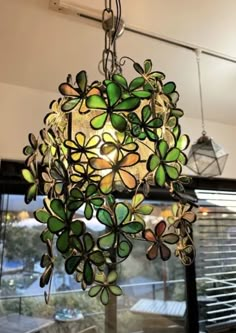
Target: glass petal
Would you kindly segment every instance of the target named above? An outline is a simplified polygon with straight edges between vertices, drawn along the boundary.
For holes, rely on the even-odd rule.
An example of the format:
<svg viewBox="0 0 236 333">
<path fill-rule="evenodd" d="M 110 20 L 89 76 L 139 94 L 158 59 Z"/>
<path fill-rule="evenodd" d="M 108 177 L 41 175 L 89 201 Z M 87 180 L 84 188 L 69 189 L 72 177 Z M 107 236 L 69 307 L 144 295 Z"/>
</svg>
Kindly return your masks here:
<svg viewBox="0 0 236 333">
<path fill-rule="evenodd" d="M 103 110 L 107 109 L 107 106 L 105 101 L 102 96 L 96 95 L 91 95 L 93 96 L 89 96 L 86 101 L 86 105 L 88 108 L 95 109 L 105 109 Z"/>
<path fill-rule="evenodd" d="M 130 153 L 128 154 L 124 157 L 120 163 L 120 167 L 127 167 L 132 166 L 136 164 L 140 161 L 140 155 L 137 153 Z"/>
<path fill-rule="evenodd" d="M 112 82 L 108 84 L 107 89 L 107 94 L 109 106 L 112 107 L 118 102 L 121 97 L 121 90 L 120 86 L 115 83 Z"/>
<path fill-rule="evenodd" d="M 164 159 L 168 150 L 168 145 L 166 141 L 162 140 L 161 140 L 159 144 L 159 148 L 158 146 L 160 152 L 161 158 Z"/>
<path fill-rule="evenodd" d="M 99 182 L 100 191 L 104 194 L 108 194 L 112 191 L 113 187 L 113 185 L 115 174 L 112 172 L 109 173 L 101 179 L 100 184 Z"/>
<path fill-rule="evenodd" d="M 83 221 L 77 220 L 73 221 L 70 225 L 70 228 L 74 235 L 78 236 L 82 235 L 85 229 L 85 225 Z"/>
<path fill-rule="evenodd" d="M 190 211 L 191 212 L 188 212 L 184 213 L 184 214 L 183 218 L 187 221 L 191 223 L 195 222 L 196 220 L 196 214 Z"/>
<path fill-rule="evenodd" d="M 144 62 L 144 69 L 146 74 L 150 73 L 152 68 L 152 63 L 151 59 L 146 59 Z"/>
<path fill-rule="evenodd" d="M 176 147 L 180 149 L 180 150 L 184 150 L 189 146 L 190 140 L 188 135 L 182 135 L 182 137 L 181 135 L 179 139 L 178 139 Z"/>
<path fill-rule="evenodd" d="M 117 253 L 120 258 L 124 258 L 128 257 L 132 250 L 132 243 L 127 240 L 124 240 L 120 242 L 119 243 L 117 246 Z"/>
<path fill-rule="evenodd" d="M 107 305 L 109 301 L 109 294 L 107 290 L 107 288 L 104 288 L 101 293 L 100 295 L 100 299 L 103 305 Z"/>
<path fill-rule="evenodd" d="M 22 171 L 22 175 L 25 180 L 29 183 L 34 183 L 35 181 L 34 175 L 32 174 L 30 170 L 26 169 L 23 169 Z"/>
<path fill-rule="evenodd" d="M 167 226 L 165 221 L 163 220 L 159 222 L 155 227 L 155 233 L 157 237 L 163 236 L 162 235 L 166 229 L 166 225 Z"/>
<path fill-rule="evenodd" d="M 161 258 L 163 261 L 167 261 L 170 257 L 171 256 L 171 252 L 169 248 L 165 245 L 162 242 L 160 245 L 160 254 Z"/>
<path fill-rule="evenodd" d="M 129 210 L 127 206 L 123 203 L 117 203 L 115 207 L 115 215 L 117 224 L 119 225 L 123 222 L 124 222 L 127 217 L 129 213 Z"/>
<path fill-rule="evenodd" d="M 129 90 L 132 91 L 142 87 L 145 81 L 146 80 L 142 77 L 138 77 L 134 79 L 130 82 L 129 86 Z"/>
<path fill-rule="evenodd" d="M 167 165 L 165 165 L 165 169 L 167 173 L 170 178 L 175 180 L 176 179 L 179 177 L 179 173 L 178 171 L 175 167 Z"/>
<path fill-rule="evenodd" d="M 147 167 L 148 171 L 153 171 L 158 167 L 160 163 L 160 159 L 157 155 L 153 154 L 149 157 L 149 158 L 147 162 Z"/>
<path fill-rule="evenodd" d="M 121 85 L 124 89 L 128 89 L 128 87 L 126 79 L 120 74 L 114 74 L 112 77 L 115 82 Z"/>
<path fill-rule="evenodd" d="M 89 260 L 94 264 L 97 266 L 100 266 L 104 264 L 105 263 L 105 259 L 103 253 L 100 251 L 99 250 L 92 252 L 89 256 Z"/>
<path fill-rule="evenodd" d="M 98 135 L 95 135 L 91 137 L 88 141 L 86 145 L 87 150 L 88 149 L 98 147 L 96 146 L 100 143 L 101 139 Z"/>
<path fill-rule="evenodd" d="M 137 207 L 142 203 L 145 198 L 145 197 L 142 193 L 138 193 L 134 195 L 132 199 L 132 207 L 136 208 Z"/>
<path fill-rule="evenodd" d="M 109 249 L 114 247 L 116 240 L 116 236 L 114 232 L 110 232 L 104 235 L 99 237 L 98 240 L 98 245 L 100 249 L 105 250 L 109 250 Z"/>
<path fill-rule="evenodd" d="M 107 277 L 107 281 L 110 285 L 111 284 L 115 283 L 118 277 L 118 276 L 117 272 L 113 270 L 114 271 L 109 272 L 108 276 Z"/>
<path fill-rule="evenodd" d="M 89 296 L 92 297 L 96 297 L 98 295 L 102 288 L 102 286 L 94 286 L 92 287 L 91 287 L 88 293 Z"/>
<path fill-rule="evenodd" d="M 77 143 L 80 147 L 83 147 L 85 143 L 85 138 L 86 138 L 84 133 L 80 132 L 77 132 L 75 136 L 75 139 Z"/>
<path fill-rule="evenodd" d="M 144 215 L 149 215 L 151 214 L 153 210 L 153 206 L 149 205 L 141 205 L 136 211 L 136 213 Z"/>
<path fill-rule="evenodd" d="M 65 269 L 68 275 L 69 274 L 73 274 L 80 263 L 81 261 L 81 257 L 79 256 L 72 256 L 67 259 L 66 258 L 65 265 Z"/>
<path fill-rule="evenodd" d="M 121 228 L 122 232 L 129 234 L 135 234 L 143 230 L 143 225 L 140 223 L 135 221 L 131 221 L 133 222 L 127 223 L 122 225 Z"/>
<path fill-rule="evenodd" d="M 170 94 L 174 92 L 176 88 L 176 86 L 174 82 L 170 82 L 166 83 L 163 87 L 163 92 L 166 94 Z"/>
<path fill-rule="evenodd" d="M 62 232 L 58 237 L 56 244 L 57 250 L 62 253 L 64 253 L 68 250 L 69 246 L 69 233 L 66 229 L 66 231 Z"/>
<path fill-rule="evenodd" d="M 75 90 L 76 89 L 69 84 L 67 83 L 63 83 L 59 86 L 59 90 L 62 95 L 67 96 L 75 96 L 75 97 L 79 96 L 79 93 Z"/>
<path fill-rule="evenodd" d="M 48 226 L 49 230 L 53 233 L 55 233 L 59 232 L 65 228 L 65 223 L 57 218 L 58 217 L 51 216 L 48 220 Z"/>
<path fill-rule="evenodd" d="M 86 91 L 87 83 L 87 76 L 86 71 L 83 70 L 79 72 L 76 76 L 76 82 L 78 86 L 81 93 L 84 93 Z"/>
<path fill-rule="evenodd" d="M 127 122 L 125 118 L 122 116 L 118 114 L 112 113 L 110 117 L 112 126 L 117 130 L 123 132 L 125 131 L 127 126 Z"/>
<path fill-rule="evenodd" d="M 121 168 L 118 172 L 118 173 L 123 184 L 129 189 L 134 189 L 136 187 L 137 183 L 135 176 L 134 176 L 129 172 L 126 171 L 122 169 Z"/>
<path fill-rule="evenodd" d="M 128 119 L 131 123 L 140 125 L 141 123 L 140 119 L 139 118 L 136 113 L 132 112 L 128 114 Z"/>
<path fill-rule="evenodd" d="M 129 97 L 121 102 L 117 105 L 115 106 L 114 111 L 132 111 L 138 108 L 140 104 L 140 99 L 137 97 Z"/>
<path fill-rule="evenodd" d="M 133 90 L 132 95 L 141 99 L 145 99 L 150 97 L 151 96 L 151 92 L 143 90 L 138 90 L 140 91 L 134 91 Z"/>
<path fill-rule="evenodd" d="M 147 250 L 147 251 L 146 255 L 149 260 L 154 260 L 158 255 L 158 245 L 156 244 L 152 244 Z"/>
<path fill-rule="evenodd" d="M 143 236 L 147 241 L 156 242 L 156 237 L 152 230 L 150 229 L 146 229 L 145 231 L 144 229 Z"/>
<path fill-rule="evenodd" d="M 173 233 L 169 233 L 169 234 L 164 235 L 162 238 L 163 241 L 169 244 L 176 244 L 178 242 L 179 238 L 179 236 Z"/>
<path fill-rule="evenodd" d="M 98 208 L 97 214 L 97 218 L 99 221 L 101 223 L 109 227 L 112 227 L 114 223 L 109 211 L 104 208 L 100 208 L 99 210 Z"/>
<path fill-rule="evenodd" d="M 95 242 L 91 234 L 89 233 L 85 233 L 83 236 L 83 242 L 85 247 L 85 251 L 88 252 L 90 252 L 93 248 L 95 244 Z"/>
<path fill-rule="evenodd" d="M 94 279 L 94 274 L 91 263 L 90 264 L 89 260 L 86 260 L 84 264 L 83 273 L 83 278 L 85 282 L 87 285 L 91 285 L 93 283 Z"/>
<path fill-rule="evenodd" d="M 146 123 L 150 117 L 151 115 L 151 109 L 149 105 L 147 105 L 143 107 L 142 111 L 141 115 L 142 113 L 142 121 Z"/>
<path fill-rule="evenodd" d="M 162 187 L 163 186 L 164 186 L 166 179 L 165 171 L 163 165 L 160 165 L 156 171 L 155 175 L 155 179 L 156 185 L 158 185 Z"/>
<path fill-rule="evenodd" d="M 118 286 L 108 286 L 109 290 L 113 295 L 118 296 L 122 295 L 122 289 Z"/>
<path fill-rule="evenodd" d="M 97 185 L 93 184 L 89 184 L 87 188 L 86 189 L 85 194 L 86 192 L 86 197 L 89 197 L 96 193 L 97 189 Z"/>
<path fill-rule="evenodd" d="M 61 109 L 62 111 L 67 112 L 72 111 L 78 104 L 81 100 L 81 98 L 71 98 L 69 99 L 62 104 Z"/>
<path fill-rule="evenodd" d="M 174 148 L 170 149 L 166 156 L 165 161 L 168 162 L 174 162 L 178 159 L 180 152 L 181 151 L 177 148 Z"/>
<path fill-rule="evenodd" d="M 42 223 L 47 223 L 48 219 L 49 219 L 50 215 L 46 210 L 42 209 L 38 209 L 38 210 L 34 212 L 34 216 L 36 220 Z"/>
<path fill-rule="evenodd" d="M 92 168 L 96 170 L 112 169 L 110 168 L 112 168 L 112 164 L 106 160 L 102 158 L 92 158 L 89 162 Z"/>
<path fill-rule="evenodd" d="M 90 202 L 86 202 L 84 213 L 86 219 L 89 220 L 93 217 L 93 208 Z"/>
<path fill-rule="evenodd" d="M 109 113 L 105 112 L 99 115 L 94 117 L 90 122 L 92 128 L 95 129 L 99 129 L 103 128 L 106 122 L 108 115 L 108 114 Z"/>
<path fill-rule="evenodd" d="M 50 207 L 55 214 L 63 220 L 67 219 L 66 218 L 65 209 L 64 211 L 64 206 L 63 202 L 59 199 L 53 199 L 50 203 Z"/>
</svg>

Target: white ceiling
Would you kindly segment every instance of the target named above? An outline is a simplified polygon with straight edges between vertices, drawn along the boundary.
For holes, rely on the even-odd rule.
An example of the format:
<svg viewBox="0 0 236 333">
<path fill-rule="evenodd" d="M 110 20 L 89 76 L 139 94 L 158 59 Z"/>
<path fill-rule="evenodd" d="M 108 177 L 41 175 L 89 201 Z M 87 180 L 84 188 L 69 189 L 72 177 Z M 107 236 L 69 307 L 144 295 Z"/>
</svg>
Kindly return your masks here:
<svg viewBox="0 0 236 333">
<path fill-rule="evenodd" d="M 104 34 L 99 24 L 74 16 L 64 15 L 49 9 L 49 0 L 0 0 L 0 38 L 1 42 L 0 65 L 0 82 L 24 86 L 47 91 L 56 91 L 56 87 L 65 79 L 68 73 L 76 74 L 80 69 L 87 69 L 90 81 L 102 78 L 97 69 L 97 65 L 100 60 L 104 44 Z M 236 58 L 236 13 L 236 0 L 131 0 L 127 1 L 123 0 L 122 5 L 123 18 L 128 26 L 188 43 Z M 194 52 L 126 31 L 118 42 L 118 56 L 127 55 L 141 63 L 147 58 L 152 58 L 155 68 L 165 73 L 167 81 L 175 81 L 181 96 L 179 107 L 183 108 L 187 116 L 199 118 L 200 112 L 196 59 Z M 236 77 L 236 64 L 202 54 L 201 59 L 204 111 L 206 119 L 229 124 L 236 124 L 236 95 L 235 91 Z M 65 0 L 74 6 L 78 4 L 89 9 L 101 11 L 104 6 L 104 0 Z M 136 74 L 131 69 L 127 71 L 129 77 Z"/>
</svg>

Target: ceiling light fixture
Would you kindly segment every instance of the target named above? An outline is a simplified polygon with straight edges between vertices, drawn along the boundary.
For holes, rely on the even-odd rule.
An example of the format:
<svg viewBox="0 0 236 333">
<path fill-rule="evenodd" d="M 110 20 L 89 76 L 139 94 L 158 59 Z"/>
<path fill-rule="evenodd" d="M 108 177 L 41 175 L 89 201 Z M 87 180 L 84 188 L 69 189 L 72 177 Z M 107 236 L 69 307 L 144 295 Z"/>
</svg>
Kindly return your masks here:
<svg viewBox="0 0 236 333">
<path fill-rule="evenodd" d="M 189 197 L 184 196 L 184 186 L 191 178 L 182 175 L 182 166 L 188 162 L 184 152 L 189 144 L 189 137 L 181 132 L 179 121 L 184 112 L 176 106 L 179 96 L 174 82 L 164 83 L 165 75 L 159 71 L 152 70 L 152 60 L 146 60 L 143 66 L 127 57 L 123 57 L 118 61 L 116 50 L 116 40 L 120 30 L 121 14 L 121 1 L 116 0 L 116 17 L 113 12 L 111 0 L 106 2 L 102 17 L 103 28 L 105 32 L 105 45 L 102 61 L 105 78 L 103 82 L 95 81 L 88 85 L 87 74 L 83 69 L 76 75 L 75 84 L 70 74 L 58 88 L 63 97 L 51 103 L 49 112 L 44 119 L 45 128 L 41 129 L 39 139 L 29 133 L 29 145 L 24 148 L 27 166 L 22 172 L 24 179 L 30 184 L 24 200 L 28 203 L 35 199 L 38 193 L 45 194 L 44 207 L 34 213 L 35 218 L 46 227 L 40 237 L 47 247 L 48 252 L 42 256 L 41 265 L 45 270 L 40 279 L 41 288 L 50 285 L 56 257 L 61 256 L 65 262 L 65 271 L 69 274 L 73 274 L 84 290 L 90 286 L 89 294 L 91 297 L 99 295 L 102 303 L 107 305 L 111 293 L 117 296 L 123 293 L 117 283 L 117 265 L 129 257 L 135 242 L 146 241 L 148 245 L 146 256 L 151 260 L 159 257 L 163 260 L 168 260 L 172 254 L 167 244 L 176 244 L 175 254 L 186 266 L 193 261 L 194 251 L 190 228 L 197 217 L 192 210 L 193 204 Z M 179 201 L 174 204 L 172 213 L 165 220 L 157 221 L 152 229 L 146 226 L 145 220 L 152 214 L 153 206 L 143 203 L 152 185 L 167 189 L 171 197 Z M 132 63 L 136 76 L 129 84 L 122 74 L 122 68 L 128 60 Z M 90 233 L 88 225 L 94 216 L 106 229 L 99 237 L 96 232 Z M 117 191 L 130 191 L 131 202 L 117 201 L 116 195 Z M 80 218 L 81 210 L 87 222 Z M 49 296 L 46 292 L 46 302 Z"/>
<path fill-rule="evenodd" d="M 188 159 L 187 167 L 197 174 L 201 176 L 205 176 L 210 177 L 221 175 L 224 169 L 228 154 L 225 153 L 224 149 L 215 142 L 212 138 L 208 137 L 205 130 L 205 126 L 203 108 L 202 86 L 201 79 L 201 75 L 200 60 L 201 50 L 197 48 L 196 52 L 196 56 L 198 72 L 199 87 L 200 101 L 201 112 L 202 130 L 202 135 L 191 147 L 189 152 Z"/>
</svg>

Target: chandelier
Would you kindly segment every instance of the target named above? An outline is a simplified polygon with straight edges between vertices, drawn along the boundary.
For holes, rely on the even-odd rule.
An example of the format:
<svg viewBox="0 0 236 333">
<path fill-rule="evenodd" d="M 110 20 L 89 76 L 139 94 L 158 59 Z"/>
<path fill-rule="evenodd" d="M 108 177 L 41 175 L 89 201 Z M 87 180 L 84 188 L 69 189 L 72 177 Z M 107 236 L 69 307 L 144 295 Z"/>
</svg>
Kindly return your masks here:
<svg viewBox="0 0 236 333">
<path fill-rule="evenodd" d="M 29 134 L 29 144 L 22 150 L 26 156 L 26 166 L 21 173 L 29 185 L 25 198 L 26 204 L 36 199 L 38 194 L 45 195 L 44 206 L 34 212 L 35 219 L 45 226 L 40 238 L 48 251 L 42 256 L 41 265 L 44 269 L 40 282 L 41 288 L 51 284 L 55 263 L 58 257 L 64 259 L 64 269 L 67 274 L 73 274 L 84 290 L 88 288 L 90 297 L 99 296 L 104 305 L 108 304 L 110 295 L 120 296 L 122 291 L 118 284 L 117 266 L 131 255 L 134 244 L 144 240 L 147 244 L 146 258 L 152 261 L 158 257 L 165 261 L 169 259 L 172 251 L 186 265 L 191 264 L 194 256 L 194 248 L 191 236 L 192 223 L 196 220 L 192 201 L 184 196 L 184 186 L 190 182 L 190 178 L 182 174 L 182 166 L 187 164 L 187 158 L 184 152 L 189 144 L 189 137 L 181 132 L 180 120 L 184 112 L 177 107 L 179 96 L 174 82 L 164 82 L 165 77 L 163 73 L 152 68 L 152 62 L 149 58 L 141 65 L 128 57 L 117 58 L 116 41 L 120 30 L 121 14 L 120 0 L 116 0 L 116 17 L 110 1 L 106 1 L 102 17 L 102 24 L 105 31 L 105 46 L 102 63 L 105 76 L 103 82 L 94 81 L 89 84 L 86 71 L 81 70 L 73 80 L 71 75 L 58 87 L 62 97 L 50 103 L 50 112 L 44 117 L 44 127 L 37 138 L 33 133 Z M 158 222 L 151 228 L 146 225 L 147 218 L 152 214 L 153 206 L 144 202 L 152 186 L 166 189 L 175 201 L 171 215 Z M 122 68 L 128 61 L 132 64 L 135 76 L 129 83 L 122 73 Z M 94 216 L 105 231 L 97 235 L 88 231 L 89 224 Z M 119 201 L 119 191 L 129 192 L 130 201 Z M 45 298 L 48 303 L 49 293 L 45 292 Z"/>
<path fill-rule="evenodd" d="M 197 49 L 196 52 L 196 56 L 198 71 L 199 86 L 200 100 L 201 111 L 202 129 L 202 136 L 191 146 L 188 157 L 188 162 L 187 167 L 197 174 L 201 176 L 206 176 L 211 177 L 221 175 L 224 169 L 225 165 L 228 155 L 221 146 L 216 143 L 212 138 L 208 137 L 205 128 L 203 108 L 202 88 L 201 79 L 201 75 L 200 60 L 201 50 Z"/>
</svg>

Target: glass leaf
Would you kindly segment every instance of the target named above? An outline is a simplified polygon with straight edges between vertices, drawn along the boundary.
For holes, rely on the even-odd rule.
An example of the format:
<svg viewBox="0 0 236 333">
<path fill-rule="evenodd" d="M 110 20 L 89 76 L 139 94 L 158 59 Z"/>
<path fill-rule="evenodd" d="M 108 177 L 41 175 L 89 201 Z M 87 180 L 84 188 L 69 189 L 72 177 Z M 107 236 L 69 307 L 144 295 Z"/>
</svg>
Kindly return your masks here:
<svg viewBox="0 0 236 333">
<path fill-rule="evenodd" d="M 38 210 L 34 212 L 34 216 L 36 220 L 42 223 L 47 223 L 48 219 L 49 219 L 50 215 L 48 212 L 43 209 L 38 209 Z"/>
<path fill-rule="evenodd" d="M 174 82 L 170 82 L 166 83 L 163 87 L 163 92 L 166 94 L 170 94 L 174 92 L 176 88 L 176 86 Z"/>
<path fill-rule="evenodd" d="M 144 67 L 145 73 L 150 73 L 152 68 L 152 63 L 151 59 L 146 59 L 144 62 Z"/>
<path fill-rule="evenodd" d="M 122 86 L 125 90 L 129 88 L 128 87 L 126 79 L 120 74 L 114 74 L 112 77 L 115 82 Z"/>
<path fill-rule="evenodd" d="M 139 90 L 141 91 L 133 91 L 132 94 L 133 95 L 136 97 L 140 98 L 141 99 L 145 99 L 150 98 L 151 94 L 151 92 L 143 90 Z"/>
</svg>

